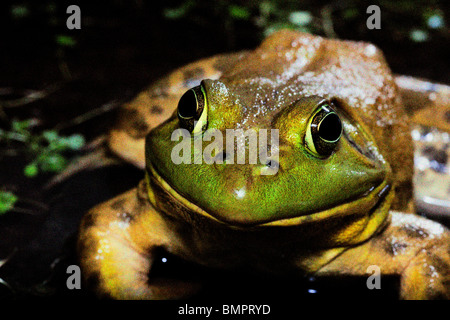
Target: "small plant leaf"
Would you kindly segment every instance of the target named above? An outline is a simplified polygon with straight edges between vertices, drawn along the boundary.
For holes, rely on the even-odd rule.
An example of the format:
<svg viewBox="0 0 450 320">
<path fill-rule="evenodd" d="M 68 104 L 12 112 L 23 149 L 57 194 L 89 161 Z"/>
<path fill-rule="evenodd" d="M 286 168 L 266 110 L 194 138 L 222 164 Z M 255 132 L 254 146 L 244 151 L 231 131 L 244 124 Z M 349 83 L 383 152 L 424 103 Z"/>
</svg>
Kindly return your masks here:
<svg viewBox="0 0 450 320">
<path fill-rule="evenodd" d="M 37 164 L 33 162 L 33 163 L 28 164 L 24 169 L 24 175 L 30 178 L 34 177 L 38 174 L 39 170 Z"/>
<path fill-rule="evenodd" d="M 168 19 L 179 19 L 187 15 L 191 8 L 195 5 L 194 1 L 185 1 L 183 4 L 178 7 L 174 8 L 165 8 L 163 12 L 164 17 Z"/>
<path fill-rule="evenodd" d="M 24 131 L 28 131 L 32 124 L 32 120 L 30 119 L 26 120 L 21 120 L 23 121 L 17 120 L 13 120 L 12 123 L 12 130 L 16 132 L 23 133 Z"/>
<path fill-rule="evenodd" d="M 74 134 L 67 138 L 67 145 L 70 149 L 74 150 L 78 150 L 82 148 L 85 144 L 85 140 L 83 136 L 79 134 Z"/>
<path fill-rule="evenodd" d="M 305 26 L 311 23 L 313 17 L 312 16 L 308 11 L 294 11 L 296 12 L 291 12 L 289 15 L 289 21 L 294 24 L 298 26 Z"/>
<path fill-rule="evenodd" d="M 28 8 L 24 5 L 14 5 L 13 7 L 12 5 L 10 12 L 13 18 L 16 19 L 20 19 L 25 17 L 29 15 L 30 12 Z"/>
<path fill-rule="evenodd" d="M 4 214 L 13 209 L 16 202 L 17 202 L 18 198 L 15 194 L 9 191 L 0 191 L 0 215 Z"/>
<path fill-rule="evenodd" d="M 410 38 L 415 42 L 423 42 L 427 41 L 429 37 L 427 32 L 425 30 L 419 29 L 414 29 L 410 31 Z"/>
<path fill-rule="evenodd" d="M 52 153 L 54 154 L 46 155 L 42 156 L 40 160 L 41 160 L 40 166 L 43 171 L 46 172 L 57 172 L 61 171 L 66 167 L 67 163 L 67 161 L 65 157 L 60 154 L 56 153 Z"/>
<path fill-rule="evenodd" d="M 65 35 L 57 35 L 56 38 L 56 43 L 61 46 L 64 47 L 74 47 L 77 43 L 75 39 L 73 37 Z"/>
<path fill-rule="evenodd" d="M 229 15 L 234 18 L 236 19 L 245 20 L 249 18 L 250 17 L 250 13 L 248 9 L 248 8 L 241 6 L 235 5 L 231 5 L 229 8 Z"/>
<path fill-rule="evenodd" d="M 58 133 L 54 130 L 46 130 L 48 131 L 44 131 L 42 135 L 48 142 L 50 142 L 54 141 L 58 139 Z"/>
</svg>

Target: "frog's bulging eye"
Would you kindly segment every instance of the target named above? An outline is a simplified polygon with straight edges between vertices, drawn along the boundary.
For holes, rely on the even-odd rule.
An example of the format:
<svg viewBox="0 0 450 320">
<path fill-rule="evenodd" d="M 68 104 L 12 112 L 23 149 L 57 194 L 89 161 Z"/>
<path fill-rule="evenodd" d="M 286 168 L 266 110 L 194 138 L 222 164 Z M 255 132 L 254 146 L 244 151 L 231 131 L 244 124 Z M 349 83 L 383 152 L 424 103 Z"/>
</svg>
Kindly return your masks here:
<svg viewBox="0 0 450 320">
<path fill-rule="evenodd" d="M 321 139 L 328 142 L 333 142 L 337 141 L 340 137 L 342 133 L 342 125 L 341 121 L 339 117 L 336 113 L 332 112 L 324 116 L 324 117 L 321 121 L 318 126 L 318 134 Z"/>
<path fill-rule="evenodd" d="M 312 117 L 308 126 L 305 138 L 306 147 L 315 155 L 321 157 L 328 157 L 333 153 L 341 137 L 343 128 L 339 115 L 335 112 L 329 104 L 325 103 L 319 107 Z"/>
<path fill-rule="evenodd" d="M 180 126 L 188 130 L 194 134 L 201 133 L 206 130 L 207 120 L 207 103 L 206 94 L 202 86 L 200 85 L 186 91 L 180 99 L 178 105 L 178 118 L 180 122 Z"/>
</svg>

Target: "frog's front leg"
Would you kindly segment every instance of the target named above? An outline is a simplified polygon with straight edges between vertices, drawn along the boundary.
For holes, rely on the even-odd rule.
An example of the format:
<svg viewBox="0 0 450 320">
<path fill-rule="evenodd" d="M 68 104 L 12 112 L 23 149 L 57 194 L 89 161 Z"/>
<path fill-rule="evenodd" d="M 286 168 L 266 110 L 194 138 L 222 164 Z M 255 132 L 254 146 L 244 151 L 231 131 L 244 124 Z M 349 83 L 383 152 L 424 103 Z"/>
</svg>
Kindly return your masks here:
<svg viewBox="0 0 450 320">
<path fill-rule="evenodd" d="M 155 258 L 155 251 L 162 247 L 169 248 L 175 240 L 171 232 L 167 227 L 164 220 L 151 206 L 148 202 L 140 198 L 138 187 L 92 209 L 83 219 L 80 230 L 78 245 L 81 268 L 86 285 L 100 297 L 118 299 L 167 299 L 182 298 L 194 294 L 199 288 L 200 284 L 181 280 L 155 279 L 149 278 L 149 273 Z"/>
<path fill-rule="evenodd" d="M 400 299 L 450 299 L 450 231 L 436 222 L 413 215 L 396 212 L 391 212 L 391 223 L 384 231 L 361 245 L 344 251 L 341 255 L 318 271 L 316 275 L 352 275 L 369 276 L 368 267 L 374 264 L 380 268 L 382 287 L 383 275 L 400 275 Z"/>
</svg>

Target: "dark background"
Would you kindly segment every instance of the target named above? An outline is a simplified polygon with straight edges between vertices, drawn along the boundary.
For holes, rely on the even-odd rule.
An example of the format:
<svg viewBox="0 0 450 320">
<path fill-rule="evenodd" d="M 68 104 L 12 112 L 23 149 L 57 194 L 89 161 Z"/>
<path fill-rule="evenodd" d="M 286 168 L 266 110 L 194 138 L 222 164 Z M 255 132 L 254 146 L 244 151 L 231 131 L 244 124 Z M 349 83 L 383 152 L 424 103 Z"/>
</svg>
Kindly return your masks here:
<svg viewBox="0 0 450 320">
<path fill-rule="evenodd" d="M 63 184 L 50 189 L 43 188 L 55 174 L 64 169 L 65 163 L 53 170 L 43 170 L 31 177 L 24 174 L 24 169 L 38 154 L 31 141 L 48 129 L 62 136 L 81 135 L 88 144 L 111 126 L 118 107 L 164 73 L 193 60 L 213 54 L 255 48 L 268 33 L 287 27 L 324 36 L 373 42 L 382 49 L 394 73 L 411 75 L 449 84 L 449 53 L 448 1 L 226 1 L 222 0 L 210 1 L 141 1 L 39 1 L 3 1 L 0 5 L 0 182 L 0 191 L 14 194 L 17 198 L 12 208 L 0 214 L 0 296 L 15 299 L 34 297 L 51 297 L 68 295 L 61 287 L 66 264 L 74 263 L 73 240 L 80 217 L 88 208 L 135 185 L 143 173 L 127 165 L 80 173 Z M 27 128 L 31 140 L 7 142 L 4 133 L 14 131 L 13 121 L 31 120 L 32 125 Z M 81 30 L 67 30 L 66 25 L 66 7 L 76 3 L 81 9 Z M 381 30 L 368 30 L 366 7 L 375 3 L 381 8 Z M 351 282 L 329 282 L 320 293 L 331 295 L 335 289 Z M 83 153 L 84 148 L 60 153 L 66 162 Z M 301 295 L 305 295 L 311 283 L 305 280 Z"/>
</svg>

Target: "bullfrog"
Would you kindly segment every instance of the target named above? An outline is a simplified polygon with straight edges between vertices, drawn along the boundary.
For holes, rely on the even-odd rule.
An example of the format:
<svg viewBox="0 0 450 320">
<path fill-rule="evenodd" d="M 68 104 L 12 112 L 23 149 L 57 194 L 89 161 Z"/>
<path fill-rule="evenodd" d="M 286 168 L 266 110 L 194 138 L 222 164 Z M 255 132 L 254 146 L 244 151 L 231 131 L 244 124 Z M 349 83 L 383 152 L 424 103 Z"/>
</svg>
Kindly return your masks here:
<svg viewBox="0 0 450 320">
<path fill-rule="evenodd" d="M 382 275 L 398 275 L 400 279 L 400 298 L 405 299 L 450 298 L 450 233 L 443 225 L 414 214 L 413 195 L 414 150 L 411 135 L 411 112 L 402 100 L 402 94 L 424 96 L 421 88 L 414 90 L 406 77 L 396 78 L 391 72 L 379 48 L 369 43 L 330 39 L 290 30 L 283 30 L 270 35 L 256 50 L 215 56 L 192 63 L 167 75 L 124 106 L 116 126 L 111 130 L 108 140 L 109 148 L 125 160 L 145 170 L 143 180 L 133 189 L 93 208 L 84 216 L 79 230 L 78 243 L 79 260 L 85 282 L 98 296 L 116 299 L 174 299 L 190 297 L 202 289 L 201 281 L 152 278 L 151 271 L 161 249 L 187 261 L 217 270 L 248 270 L 263 275 L 316 276 L 368 276 L 367 269 L 376 265 Z M 267 157 L 262 161 L 238 163 L 234 158 L 238 150 L 250 151 L 249 137 L 233 140 L 233 147 L 209 149 L 213 162 L 201 159 L 213 138 L 205 138 L 209 131 L 226 136 L 226 130 L 240 130 L 258 135 L 267 132 L 278 139 L 266 139 Z M 182 140 L 190 141 L 188 161 L 174 161 L 174 154 Z M 435 99 L 422 103 L 428 107 Z M 184 133 L 174 137 L 174 132 Z"/>
</svg>

